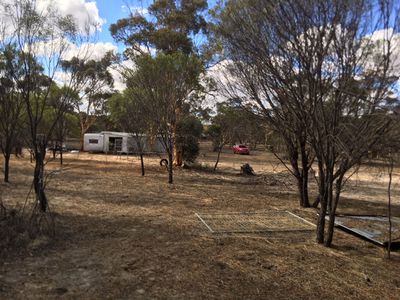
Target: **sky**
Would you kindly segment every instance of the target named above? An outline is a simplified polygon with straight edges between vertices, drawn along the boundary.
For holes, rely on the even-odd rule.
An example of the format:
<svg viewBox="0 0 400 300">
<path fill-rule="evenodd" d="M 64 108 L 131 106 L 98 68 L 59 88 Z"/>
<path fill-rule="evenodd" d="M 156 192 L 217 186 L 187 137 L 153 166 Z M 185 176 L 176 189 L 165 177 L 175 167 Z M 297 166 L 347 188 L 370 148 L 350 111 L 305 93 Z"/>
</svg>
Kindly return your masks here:
<svg viewBox="0 0 400 300">
<path fill-rule="evenodd" d="M 69 14 L 75 17 L 78 24 L 85 24 L 85 20 L 89 18 L 99 24 L 98 31 L 95 37 L 91 42 L 93 51 L 94 59 L 100 58 L 109 50 L 122 53 L 125 45 L 115 42 L 110 33 L 109 29 L 112 24 L 116 23 L 119 19 L 124 18 L 129 16 L 130 11 L 139 13 L 146 15 L 148 7 L 154 0 L 37 0 L 40 2 L 47 3 L 54 1 L 62 13 Z M 114 70 L 112 71 L 115 82 L 114 88 L 118 90 L 123 90 L 125 86 L 123 80 L 118 71 Z M 216 70 L 209 70 L 212 74 L 216 73 L 218 78 L 221 78 L 219 71 L 220 66 L 216 66 Z M 396 69 L 400 69 L 400 55 L 395 63 Z M 72 47 L 70 52 L 71 56 L 76 54 L 79 50 Z M 208 0 L 208 6 L 211 7 L 215 5 L 216 0 Z"/>
<path fill-rule="evenodd" d="M 110 25 L 116 22 L 120 19 L 128 16 L 129 12 L 129 7 L 134 10 L 137 9 L 144 9 L 148 7 L 150 1 L 145 1 L 113 0 L 98 0 L 93 2 L 95 2 L 99 11 L 100 18 L 104 20 L 104 22 L 98 35 L 99 41 L 106 42 L 110 42 L 116 44 L 110 34 L 109 29 Z"/>
<path fill-rule="evenodd" d="M 124 49 L 124 45 L 120 43 L 115 42 L 110 33 L 109 29 L 111 25 L 115 23 L 120 19 L 127 17 L 131 11 L 140 13 L 146 15 L 148 6 L 154 1 L 152 0 L 73 0 L 38 0 L 45 3 L 51 1 L 55 1 L 57 6 L 62 13 L 67 14 L 71 14 L 76 20 L 77 24 L 81 24 L 82 28 L 84 25 L 86 20 L 90 19 L 99 24 L 98 31 L 92 41 L 93 52 L 94 58 L 101 58 L 107 51 L 111 50 L 122 53 Z M 121 91 L 124 87 L 122 80 L 117 71 L 112 71 L 115 82 L 115 88 Z M 76 55 L 79 50 L 72 47 L 70 56 Z M 215 5 L 216 0 L 209 0 L 208 3 L 209 7 Z"/>
<path fill-rule="evenodd" d="M 148 7 L 154 0 L 37 0 L 38 6 L 43 8 L 52 3 L 62 15 L 72 15 L 78 26 L 83 32 L 85 27 L 89 20 L 98 24 L 97 32 L 90 42 L 79 46 L 71 44 L 67 54 L 65 54 L 65 59 L 69 59 L 75 56 L 79 56 L 80 51 L 85 54 L 81 49 L 89 48 L 93 59 L 101 59 L 109 50 L 121 53 L 124 49 L 124 45 L 116 43 L 112 37 L 109 31 L 110 26 L 122 18 L 128 17 L 130 11 L 134 12 L 136 11 L 145 15 Z M 113 68 L 112 72 L 114 77 L 115 83 L 114 87 L 118 90 L 123 90 L 125 86 L 122 78 L 117 70 Z M 219 69 L 222 65 L 216 65 L 214 69 L 209 71 L 209 75 L 213 77 L 216 76 L 220 78 Z M 396 71 L 400 70 L 400 53 L 394 62 Z M 208 4 L 209 8 L 215 5 L 216 0 L 208 0 Z M 60 73 L 59 81 L 65 80 L 65 74 Z M 400 45 L 400 34 L 396 36 L 398 45 Z M 379 31 L 373 35 L 379 38 Z M 400 52 L 400 46 L 395 51 Z M 14 0 L 2 0 L 6 2 Z M 3 19 L 3 23 L 7 21 Z"/>
<path fill-rule="evenodd" d="M 121 49 L 122 51 L 123 45 L 118 45 L 113 39 L 110 34 L 109 29 L 110 25 L 117 22 L 120 19 L 128 16 L 129 12 L 129 9 L 143 13 L 146 13 L 147 7 L 154 1 L 148 0 L 104 0 L 90 1 L 86 0 L 86 3 L 92 2 L 96 4 L 98 11 L 99 16 L 104 22 L 101 27 L 101 30 L 98 34 L 98 40 L 102 42 L 109 42 L 117 45 L 120 51 Z M 215 4 L 215 0 L 208 1 L 210 7 Z M 83 2 L 84 0 L 68 0 L 71 1 L 79 1 Z"/>
</svg>

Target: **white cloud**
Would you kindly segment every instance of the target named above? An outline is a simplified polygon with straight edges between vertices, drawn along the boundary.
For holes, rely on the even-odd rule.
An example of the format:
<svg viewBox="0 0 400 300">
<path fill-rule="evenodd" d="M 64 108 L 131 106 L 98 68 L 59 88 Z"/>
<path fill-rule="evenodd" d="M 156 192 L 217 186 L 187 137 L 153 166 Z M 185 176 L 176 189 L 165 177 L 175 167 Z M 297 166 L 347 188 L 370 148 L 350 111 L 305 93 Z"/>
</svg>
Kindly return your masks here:
<svg viewBox="0 0 400 300">
<path fill-rule="evenodd" d="M 85 60 L 90 60 L 90 59 L 98 61 L 102 59 L 106 54 L 106 53 L 112 51 L 115 55 L 118 51 L 118 47 L 113 44 L 109 42 L 99 42 L 95 43 L 91 42 L 85 42 L 79 45 L 72 43 L 65 39 L 58 38 L 46 42 L 42 42 L 32 45 L 32 53 L 34 53 L 36 57 L 41 58 L 46 58 L 52 59 L 56 56 L 63 60 L 69 60 L 75 57 Z"/>
<path fill-rule="evenodd" d="M 148 15 L 149 13 L 148 9 L 144 7 L 134 6 L 130 6 L 122 5 L 121 8 L 124 13 L 128 13 L 137 14 L 144 16 Z"/>
<path fill-rule="evenodd" d="M 78 27 L 81 32 L 86 32 L 88 27 L 92 28 L 90 32 L 93 32 L 93 29 L 101 30 L 101 26 L 105 23 L 105 19 L 100 18 L 99 12 L 96 1 L 74 0 L 38 0 L 38 8 L 39 10 L 47 8 L 51 5 L 58 10 L 59 13 L 63 16 L 71 15 L 74 19 Z"/>
<path fill-rule="evenodd" d="M 54 81 L 60 86 L 65 86 L 63 85 L 69 86 L 69 81 L 70 83 L 71 78 L 70 74 L 60 71 L 56 71 L 54 75 Z"/>
<path fill-rule="evenodd" d="M 114 89 L 120 92 L 122 92 L 126 87 L 125 81 L 123 77 L 120 72 L 116 66 L 114 66 L 109 68 L 109 71 L 113 77 L 114 81 Z"/>
<path fill-rule="evenodd" d="M 53 11 L 63 17 L 70 16 L 75 22 L 78 32 L 84 35 L 87 34 L 93 34 L 97 31 L 101 31 L 101 27 L 106 21 L 100 17 L 96 1 L 74 0 L 37 0 L 34 4 L 36 10 L 43 20 L 45 20 L 45 26 L 54 27 L 52 24 L 53 20 L 49 17 L 49 11 Z M 15 24 L 22 9 L 14 3 L 21 3 L 14 0 L 2 0 L 0 3 L 0 40 L 4 40 L 15 35 Z"/>
<path fill-rule="evenodd" d="M 114 81 L 114 89 L 120 92 L 121 92 L 126 89 L 126 84 L 123 75 L 124 71 L 128 70 L 132 70 L 134 69 L 134 65 L 133 61 L 129 60 L 125 61 L 124 61 L 120 64 L 116 64 L 110 67 L 109 70 L 113 77 Z"/>
<path fill-rule="evenodd" d="M 366 41 L 371 41 L 375 47 L 373 51 L 372 56 L 386 53 L 390 44 L 390 47 L 390 53 L 391 51 L 390 60 L 390 74 L 394 76 L 400 76 L 400 33 L 396 33 L 391 27 L 387 30 L 377 30 L 371 35 L 365 37 Z M 371 58 L 370 60 L 366 62 L 366 66 L 372 68 L 376 66 Z M 387 41 L 391 41 L 389 45 Z"/>
<path fill-rule="evenodd" d="M 216 86 L 216 90 L 206 95 L 204 103 L 202 103 L 202 107 L 211 108 L 216 113 L 216 104 L 227 101 L 230 97 L 232 92 L 238 92 L 231 90 L 232 86 L 235 86 L 235 78 L 231 75 L 229 71 L 229 66 L 230 68 L 232 62 L 229 60 L 224 60 L 207 70 L 206 77 L 210 78 L 215 82 Z"/>
<path fill-rule="evenodd" d="M 111 51 L 114 53 L 118 53 L 118 47 L 113 44 L 109 42 L 98 42 L 96 43 L 84 43 L 78 46 L 74 44 L 71 44 L 63 56 L 63 59 L 68 60 L 74 57 L 77 57 L 81 59 L 88 59 L 99 60 L 103 58 L 107 52 Z"/>
</svg>

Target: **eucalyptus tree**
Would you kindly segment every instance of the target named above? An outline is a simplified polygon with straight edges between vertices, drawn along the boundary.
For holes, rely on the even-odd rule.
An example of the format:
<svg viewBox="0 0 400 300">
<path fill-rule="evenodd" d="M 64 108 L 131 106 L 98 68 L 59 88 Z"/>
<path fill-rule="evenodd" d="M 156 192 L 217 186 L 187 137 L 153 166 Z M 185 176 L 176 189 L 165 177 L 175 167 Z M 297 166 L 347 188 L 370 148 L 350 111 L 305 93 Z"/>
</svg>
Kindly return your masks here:
<svg viewBox="0 0 400 300">
<path fill-rule="evenodd" d="M 116 41 L 123 42 L 127 47 L 124 54 L 130 59 L 135 60 L 135 57 L 143 55 L 152 55 L 154 56 L 163 55 L 159 61 L 164 60 L 167 55 L 176 55 L 169 58 L 173 60 L 177 58 L 178 54 L 185 55 L 189 61 L 194 57 L 199 61 L 205 57 L 202 52 L 203 47 L 201 45 L 207 31 L 207 24 L 205 16 L 205 12 L 207 8 L 207 0 L 156 0 L 149 6 L 147 17 L 132 11 L 128 18 L 123 18 L 116 23 L 111 25 L 110 30 L 112 35 Z M 184 116 L 182 109 L 185 102 L 188 103 L 194 91 L 191 88 L 185 91 L 185 96 L 175 100 L 176 104 L 174 122 L 172 143 L 174 161 L 176 165 L 182 165 L 182 149 L 175 143 L 177 132 L 177 125 Z M 170 89 L 174 89 L 178 86 L 179 82 L 170 82 Z M 196 88 L 202 87 L 197 83 Z M 170 114 L 166 110 L 164 114 Z M 182 91 L 175 91 L 180 94 Z M 200 79 L 200 75 L 195 77 Z"/>
<path fill-rule="evenodd" d="M 178 122 L 176 111 L 180 109 L 182 104 L 186 99 L 189 90 L 195 90 L 199 89 L 199 77 L 202 72 L 203 68 L 202 62 L 195 56 L 187 55 L 180 53 L 172 54 L 160 54 L 154 57 L 147 55 L 138 56 L 135 60 L 136 70 L 126 75 L 129 94 L 139 105 L 144 117 L 149 121 L 149 131 L 154 136 L 160 137 L 168 156 L 168 169 L 169 177 L 168 182 L 173 184 L 173 157 L 174 145 L 176 141 L 176 130 Z"/>
<path fill-rule="evenodd" d="M 83 141 L 84 135 L 88 130 L 96 121 L 97 116 L 102 114 L 104 112 L 105 100 L 112 95 L 112 89 L 114 81 L 109 69 L 115 59 L 113 52 L 109 52 L 99 60 L 75 57 L 74 57 L 69 60 L 63 60 L 61 63 L 63 69 L 69 77 L 67 84 L 73 91 L 77 92 L 78 97 L 76 97 L 72 104 L 79 117 L 81 150 L 83 150 Z"/>
</svg>

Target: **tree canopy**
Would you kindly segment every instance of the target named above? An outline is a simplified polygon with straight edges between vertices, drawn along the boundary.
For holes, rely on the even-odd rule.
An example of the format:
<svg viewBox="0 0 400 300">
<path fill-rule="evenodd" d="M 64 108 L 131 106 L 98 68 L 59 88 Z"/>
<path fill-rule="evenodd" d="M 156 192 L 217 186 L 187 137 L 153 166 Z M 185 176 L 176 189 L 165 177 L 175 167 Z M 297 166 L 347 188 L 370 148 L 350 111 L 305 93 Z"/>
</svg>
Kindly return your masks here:
<svg viewBox="0 0 400 300">
<path fill-rule="evenodd" d="M 206 33 L 207 25 L 205 18 L 202 13 L 207 9 L 207 0 L 156 0 L 149 6 L 148 11 L 149 16 L 145 16 L 133 13 L 127 18 L 120 19 L 116 24 L 112 24 L 110 28 L 111 33 L 115 40 L 122 42 L 129 47 L 126 52 L 128 54 L 134 52 L 142 54 L 150 54 L 153 49 L 168 55 L 176 52 L 181 52 L 186 54 L 190 54 L 197 51 L 193 38 L 198 33 Z"/>
</svg>

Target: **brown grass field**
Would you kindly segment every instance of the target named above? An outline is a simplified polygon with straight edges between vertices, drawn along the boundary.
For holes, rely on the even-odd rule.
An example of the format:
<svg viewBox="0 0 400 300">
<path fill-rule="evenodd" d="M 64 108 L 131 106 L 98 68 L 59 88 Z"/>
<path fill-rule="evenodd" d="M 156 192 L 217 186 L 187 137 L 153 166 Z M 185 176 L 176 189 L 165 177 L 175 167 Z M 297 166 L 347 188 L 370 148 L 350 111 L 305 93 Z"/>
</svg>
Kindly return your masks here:
<svg viewBox="0 0 400 300">
<path fill-rule="evenodd" d="M 249 156 L 234 155 L 227 148 L 222 155 L 218 173 L 205 170 L 175 169 L 174 185 L 168 185 L 165 167 L 158 166 L 159 157 L 146 157 L 146 176 L 141 178 L 138 158 L 84 153 L 66 154 L 64 168 L 60 168 L 57 160 L 49 163 L 47 169 L 53 172 L 46 189 L 55 226 L 55 236 L 38 236 L 31 238 L 21 225 L 12 226 L 14 220 L 2 221 L 0 268 L 0 299 L 400 299 L 400 252 L 393 252 L 391 261 L 386 258 L 384 249 L 336 229 L 333 248 L 327 248 L 315 243 L 315 231 L 260 233 L 235 233 L 213 234 L 200 222 L 195 213 L 269 212 L 277 209 L 287 210 L 315 223 L 316 211 L 312 209 L 299 209 L 295 184 L 287 172 L 272 155 L 262 151 L 255 151 Z M 339 208 L 339 213 L 386 214 L 386 201 L 387 177 L 382 167 L 362 167 L 347 183 Z M 18 212 L 22 210 L 32 179 L 33 168 L 27 157 L 22 159 L 13 158 L 11 166 L 11 184 L 1 184 L 2 202 L 9 208 L 14 206 Z M 396 168 L 393 189 L 394 215 L 400 216 L 400 170 Z M 212 167 L 216 156 L 204 145 L 198 161 Z M 247 162 L 252 165 L 258 176 L 244 177 L 239 175 L 240 166 Z M 25 211 L 30 212 L 32 200 L 29 196 Z M 42 228 L 49 227 L 43 219 Z M 312 195 L 316 197 L 314 183 Z"/>
</svg>

